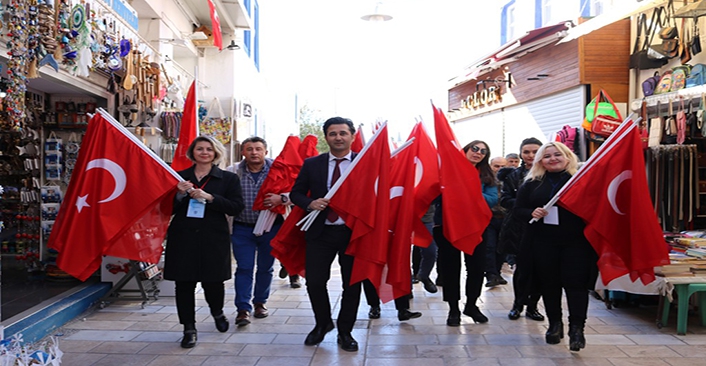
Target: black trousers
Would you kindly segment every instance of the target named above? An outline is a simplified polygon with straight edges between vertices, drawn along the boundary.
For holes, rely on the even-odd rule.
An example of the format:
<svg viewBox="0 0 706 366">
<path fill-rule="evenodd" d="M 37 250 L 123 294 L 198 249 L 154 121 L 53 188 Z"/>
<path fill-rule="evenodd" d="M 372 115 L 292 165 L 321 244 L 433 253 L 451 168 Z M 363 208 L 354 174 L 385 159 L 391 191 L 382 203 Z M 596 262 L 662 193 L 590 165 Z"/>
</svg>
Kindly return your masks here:
<svg viewBox="0 0 706 366">
<path fill-rule="evenodd" d="M 442 226 L 437 226 L 433 228 L 433 235 L 438 247 L 438 261 L 440 265 L 440 273 L 443 279 L 443 300 L 447 302 L 458 302 L 460 299 L 461 256 L 462 252 L 451 244 L 444 236 Z M 475 305 L 477 300 L 480 296 L 484 279 L 486 252 L 486 247 L 485 242 L 481 242 L 474 250 L 473 255 L 463 253 L 467 276 L 465 288 L 467 300 L 467 306 Z"/>
<path fill-rule="evenodd" d="M 533 269 L 540 288 L 549 322 L 557 322 L 562 320 L 562 289 L 566 294 L 569 313 L 569 324 L 583 326 L 587 317 L 589 298 L 589 290 L 594 288 L 597 272 L 597 254 L 591 245 L 585 240 L 557 243 L 539 242 L 533 242 L 534 253 L 533 258 Z"/>
<path fill-rule="evenodd" d="M 513 277 L 513 286 L 514 298 L 513 307 L 521 311 L 522 311 L 526 305 L 529 310 L 536 310 L 538 302 L 541 296 L 539 292 L 532 291 L 528 294 L 521 287 L 530 281 L 522 278 L 529 275 L 524 267 L 518 262 L 515 266 Z"/>
<path fill-rule="evenodd" d="M 379 296 L 373 284 L 368 280 L 363 280 L 362 284 L 368 306 L 375 306 L 379 307 L 381 303 Z M 410 308 L 409 299 L 409 295 L 405 295 L 395 299 L 394 300 L 396 310 L 400 311 L 402 310 L 406 310 Z"/>
<path fill-rule="evenodd" d="M 180 324 L 195 324 L 195 291 L 197 282 L 193 281 L 175 281 L 175 297 L 178 316 Z M 205 298 L 209 306 L 211 315 L 216 316 L 220 315 L 223 311 L 225 294 L 224 286 L 224 282 L 201 282 Z"/>
<path fill-rule="evenodd" d="M 344 225 L 326 225 L 319 237 L 314 240 L 307 240 L 306 255 L 306 284 L 309 297 L 318 327 L 323 327 L 331 321 L 331 306 L 327 286 L 331 273 L 331 265 L 337 254 L 343 283 L 343 289 L 341 307 L 337 320 L 338 333 L 350 333 L 356 320 L 361 291 L 360 282 L 349 286 L 354 258 L 345 254 L 351 235 L 351 230 Z"/>
</svg>

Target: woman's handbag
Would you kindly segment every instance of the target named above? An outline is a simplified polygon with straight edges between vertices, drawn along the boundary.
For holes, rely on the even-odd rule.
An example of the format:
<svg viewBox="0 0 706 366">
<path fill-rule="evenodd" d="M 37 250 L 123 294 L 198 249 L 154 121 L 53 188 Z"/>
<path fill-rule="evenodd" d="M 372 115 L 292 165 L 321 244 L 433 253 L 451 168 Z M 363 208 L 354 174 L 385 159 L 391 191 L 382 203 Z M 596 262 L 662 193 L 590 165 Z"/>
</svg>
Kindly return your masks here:
<svg viewBox="0 0 706 366">
<path fill-rule="evenodd" d="M 674 9 L 673 0 L 670 0 L 666 8 L 666 13 L 665 26 L 660 30 L 659 35 L 662 40 L 662 48 L 663 52 L 667 57 L 672 58 L 679 56 L 680 47 L 679 33 L 673 16 L 674 14 Z"/>
<path fill-rule="evenodd" d="M 693 33 L 693 37 L 690 42 L 690 48 L 692 56 L 696 55 L 702 51 L 701 43 L 699 34 L 698 23 L 695 19 L 694 22 Z"/>
<path fill-rule="evenodd" d="M 231 116 L 226 116 L 222 108 L 218 98 L 214 98 L 208 109 L 208 113 L 204 119 L 200 124 L 199 129 L 201 135 L 213 138 L 225 145 L 230 143 L 232 134 L 232 127 L 233 125 Z M 213 115 L 214 111 L 218 113 L 218 117 Z"/>
<path fill-rule="evenodd" d="M 586 116 L 582 125 L 585 130 L 604 136 L 610 135 L 613 131 L 615 126 L 619 125 L 623 119 L 619 111 L 610 97 L 602 88 L 598 94 L 586 107 Z"/>
<path fill-rule="evenodd" d="M 632 53 L 630 57 L 630 68 L 642 70 L 653 69 L 658 69 L 665 65 L 668 61 L 667 56 L 661 53 L 662 45 L 652 48 L 652 43 L 656 30 L 658 24 L 661 24 L 661 15 L 663 8 L 661 7 L 654 10 L 649 26 L 645 14 L 639 14 L 637 21 L 637 35 Z"/>
</svg>

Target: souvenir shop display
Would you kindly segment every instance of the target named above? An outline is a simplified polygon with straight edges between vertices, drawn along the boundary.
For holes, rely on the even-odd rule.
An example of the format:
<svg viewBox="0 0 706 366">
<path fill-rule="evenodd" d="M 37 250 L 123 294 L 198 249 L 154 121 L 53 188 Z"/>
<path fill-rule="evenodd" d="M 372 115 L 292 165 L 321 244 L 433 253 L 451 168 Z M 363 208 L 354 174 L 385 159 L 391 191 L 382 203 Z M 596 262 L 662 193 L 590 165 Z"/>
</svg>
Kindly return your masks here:
<svg viewBox="0 0 706 366">
<path fill-rule="evenodd" d="M 232 112 L 230 115 L 226 115 L 218 98 L 214 98 L 209 106 L 207 115 L 200 121 L 199 126 L 200 133 L 201 135 L 214 138 L 223 144 L 226 145 L 230 143 L 233 125 L 232 120 Z"/>
</svg>

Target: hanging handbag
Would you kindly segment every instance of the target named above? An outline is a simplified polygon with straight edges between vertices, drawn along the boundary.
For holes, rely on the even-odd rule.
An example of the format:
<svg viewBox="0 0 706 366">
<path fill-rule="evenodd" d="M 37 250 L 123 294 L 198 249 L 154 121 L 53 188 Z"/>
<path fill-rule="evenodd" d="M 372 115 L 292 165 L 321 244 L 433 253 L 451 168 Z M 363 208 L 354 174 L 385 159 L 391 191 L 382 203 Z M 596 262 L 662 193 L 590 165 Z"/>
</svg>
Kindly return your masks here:
<svg viewBox="0 0 706 366">
<path fill-rule="evenodd" d="M 649 147 L 659 146 L 661 142 L 662 138 L 663 127 L 662 127 L 661 106 L 660 102 L 658 100 L 657 105 L 657 114 L 656 118 L 651 118 L 649 127 L 648 144 Z"/>
<path fill-rule="evenodd" d="M 682 34 L 679 40 L 679 51 L 681 64 L 684 65 L 688 63 L 692 58 L 689 43 L 690 41 L 688 32 L 685 26 L 686 20 L 682 18 L 682 24 L 681 28 Z"/>
<path fill-rule="evenodd" d="M 659 33 L 659 36 L 662 40 L 662 46 L 663 54 L 670 58 L 673 58 L 679 55 L 679 39 L 678 41 L 679 33 L 673 16 L 674 14 L 674 9 L 673 0 L 670 0 L 666 8 L 666 17 L 665 22 L 666 26 L 662 27 Z"/>
<path fill-rule="evenodd" d="M 700 39 L 698 26 L 698 22 L 695 20 L 692 22 L 694 23 L 693 32 L 693 37 L 691 40 L 690 44 L 690 48 L 692 56 L 696 55 L 702 51 L 702 49 Z"/>
<path fill-rule="evenodd" d="M 649 136 L 648 130 L 647 115 L 647 103 L 645 99 L 643 99 L 641 105 L 641 120 L 639 124 L 639 128 L 640 138 L 643 150 L 648 148 Z"/>
<path fill-rule="evenodd" d="M 206 136 L 214 138 L 225 145 L 230 143 L 232 132 L 232 120 L 231 116 L 225 114 L 218 98 L 214 98 L 208 109 L 208 112 L 206 116 L 199 126 L 200 134 Z M 218 116 L 213 116 L 214 112 L 218 112 Z"/>
<path fill-rule="evenodd" d="M 594 120 L 592 124 L 592 132 L 600 136 L 607 137 L 611 135 L 620 125 L 623 119 L 614 117 L 607 115 L 598 115 Z"/>
<path fill-rule="evenodd" d="M 596 116 L 601 115 L 607 115 L 618 118 L 622 118 L 621 117 L 620 113 L 612 100 L 605 90 L 601 89 L 598 94 L 586 107 L 586 117 L 588 122 L 592 122 Z"/>
<path fill-rule="evenodd" d="M 667 56 L 657 51 L 662 49 L 661 45 L 653 48 L 651 44 L 656 31 L 657 25 L 661 24 L 661 15 L 663 8 L 661 7 L 654 10 L 649 26 L 645 14 L 639 14 L 637 22 L 637 35 L 632 53 L 630 57 L 630 68 L 642 70 L 653 69 L 658 69 L 665 65 L 668 61 Z"/>
</svg>

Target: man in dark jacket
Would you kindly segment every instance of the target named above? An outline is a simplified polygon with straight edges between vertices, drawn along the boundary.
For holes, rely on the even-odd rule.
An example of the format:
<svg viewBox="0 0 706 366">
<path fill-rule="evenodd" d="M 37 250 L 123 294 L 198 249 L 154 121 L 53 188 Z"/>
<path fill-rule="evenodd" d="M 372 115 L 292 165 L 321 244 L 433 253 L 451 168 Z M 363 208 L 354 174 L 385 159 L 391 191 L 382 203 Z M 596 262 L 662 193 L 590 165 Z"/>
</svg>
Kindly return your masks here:
<svg viewBox="0 0 706 366">
<path fill-rule="evenodd" d="M 338 334 L 338 342 L 344 351 L 358 351 L 358 342 L 350 335 L 356 319 L 361 291 L 360 282 L 351 285 L 350 281 L 354 258 L 345 254 L 352 232 L 334 210 L 328 207 L 329 199 L 324 197 L 337 180 L 350 166 L 356 154 L 351 151 L 351 144 L 354 139 L 355 129 L 352 120 L 340 117 L 334 117 L 327 120 L 323 126 L 326 141 L 330 151 L 308 159 L 304 163 L 290 194 L 291 201 L 301 208 L 310 211 L 316 210 L 321 212 L 306 233 L 306 261 L 305 265 L 307 290 L 317 324 L 305 339 L 305 345 L 315 345 L 323 341 L 326 334 L 334 328 L 331 313 L 331 306 L 327 288 L 327 283 L 330 277 L 331 265 L 337 254 L 343 282 L 343 291 L 340 311 L 337 318 Z"/>
</svg>

